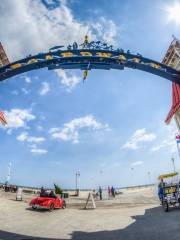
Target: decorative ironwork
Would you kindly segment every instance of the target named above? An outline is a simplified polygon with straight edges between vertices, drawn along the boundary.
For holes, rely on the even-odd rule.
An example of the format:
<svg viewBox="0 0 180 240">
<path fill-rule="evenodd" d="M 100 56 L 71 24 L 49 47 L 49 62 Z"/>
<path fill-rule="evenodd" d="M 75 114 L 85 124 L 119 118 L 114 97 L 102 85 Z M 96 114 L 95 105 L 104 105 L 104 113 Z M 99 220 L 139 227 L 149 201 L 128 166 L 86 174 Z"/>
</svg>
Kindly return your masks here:
<svg viewBox="0 0 180 240">
<path fill-rule="evenodd" d="M 88 36 L 85 36 L 84 42 L 78 45 L 76 41 L 72 45 L 68 45 L 66 50 L 62 45 L 53 47 L 49 49 L 49 52 L 45 53 L 40 53 L 33 56 L 29 55 L 29 56 L 21 60 L 12 63 L 7 65 L 0 68 L 0 81 L 4 80 L 10 77 L 32 70 L 46 67 L 50 70 L 61 68 L 62 69 L 79 69 L 83 70 L 88 71 L 92 69 L 116 69 L 123 70 L 125 67 L 142 70 L 162 77 L 170 80 L 179 84 L 180 84 L 180 72 L 166 65 L 150 59 L 143 57 L 140 53 L 135 54 L 131 53 L 129 49 L 126 53 L 123 49 L 115 49 L 112 45 L 99 41 L 89 41 Z M 87 76 L 87 72 L 84 73 L 84 79 Z"/>
</svg>

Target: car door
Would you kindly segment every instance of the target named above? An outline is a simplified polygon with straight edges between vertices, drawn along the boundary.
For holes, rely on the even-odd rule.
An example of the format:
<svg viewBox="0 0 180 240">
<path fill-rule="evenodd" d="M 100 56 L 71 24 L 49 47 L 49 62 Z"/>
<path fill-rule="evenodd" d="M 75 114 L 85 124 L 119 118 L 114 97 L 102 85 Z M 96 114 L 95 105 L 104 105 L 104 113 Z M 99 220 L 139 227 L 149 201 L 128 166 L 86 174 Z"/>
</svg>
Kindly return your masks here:
<svg viewBox="0 0 180 240">
<path fill-rule="evenodd" d="M 59 197 L 58 196 L 55 200 L 55 206 L 56 208 L 60 208 L 61 206 L 61 201 Z"/>
</svg>

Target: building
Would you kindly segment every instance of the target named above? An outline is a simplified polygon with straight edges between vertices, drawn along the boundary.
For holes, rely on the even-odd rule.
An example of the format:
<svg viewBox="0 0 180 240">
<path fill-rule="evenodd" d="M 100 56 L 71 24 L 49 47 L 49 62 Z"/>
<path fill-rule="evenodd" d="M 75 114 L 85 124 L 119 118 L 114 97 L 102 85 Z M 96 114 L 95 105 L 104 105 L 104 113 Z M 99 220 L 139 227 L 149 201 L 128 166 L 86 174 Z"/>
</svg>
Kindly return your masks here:
<svg viewBox="0 0 180 240">
<path fill-rule="evenodd" d="M 0 67 L 1 67 L 10 63 L 8 58 L 2 45 L 0 41 Z"/>
<path fill-rule="evenodd" d="M 162 63 L 167 65 L 177 70 L 180 70 L 180 40 L 178 40 L 178 39 L 174 37 L 174 38 L 169 47 L 162 62 Z"/>
<path fill-rule="evenodd" d="M 180 134 L 180 85 L 175 83 L 172 83 L 172 105 L 168 115 L 165 121 L 168 125 L 170 123 L 172 118 L 174 117 L 178 129 Z M 162 63 L 167 65 L 175 69 L 180 71 L 180 40 L 174 37 L 174 38 L 169 47 L 162 62 Z"/>
</svg>

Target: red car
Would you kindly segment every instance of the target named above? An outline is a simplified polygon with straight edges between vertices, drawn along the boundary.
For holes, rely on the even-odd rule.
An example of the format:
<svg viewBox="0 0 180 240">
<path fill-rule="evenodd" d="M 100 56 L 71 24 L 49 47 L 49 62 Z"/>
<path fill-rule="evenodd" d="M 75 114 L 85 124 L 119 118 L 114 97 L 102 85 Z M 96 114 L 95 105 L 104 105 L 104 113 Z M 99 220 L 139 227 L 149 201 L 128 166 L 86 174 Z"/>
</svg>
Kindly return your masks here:
<svg viewBox="0 0 180 240">
<path fill-rule="evenodd" d="M 46 196 L 48 197 L 37 197 L 31 200 L 31 201 L 29 205 L 34 209 L 40 208 L 47 209 L 51 211 L 55 209 L 56 208 L 60 208 L 65 209 L 66 207 L 66 203 L 64 199 L 62 198 L 57 197 L 55 198 L 50 197 Z"/>
</svg>

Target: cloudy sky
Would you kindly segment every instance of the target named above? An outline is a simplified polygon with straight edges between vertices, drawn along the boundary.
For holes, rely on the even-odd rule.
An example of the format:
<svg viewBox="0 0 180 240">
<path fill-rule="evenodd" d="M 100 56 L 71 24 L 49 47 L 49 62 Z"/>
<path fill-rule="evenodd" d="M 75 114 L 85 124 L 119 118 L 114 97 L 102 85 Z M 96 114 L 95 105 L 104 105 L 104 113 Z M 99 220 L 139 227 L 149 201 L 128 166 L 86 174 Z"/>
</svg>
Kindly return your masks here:
<svg viewBox="0 0 180 240">
<path fill-rule="evenodd" d="M 80 184 L 82 188 L 113 185 L 117 187 L 134 184 L 145 184 L 156 180 L 158 174 L 172 170 L 171 156 L 175 157 L 176 168 L 180 170 L 180 163 L 174 138 L 176 131 L 174 122 L 168 127 L 164 122 L 171 105 L 171 82 L 162 78 L 144 72 L 127 69 L 123 71 L 112 70 L 108 71 L 92 70 L 84 85 L 82 81 L 82 72 L 78 70 L 62 71 L 64 70 L 49 71 L 45 68 L 11 78 L 1 83 L 0 108 L 4 111 L 9 123 L 8 128 L 0 128 L 1 145 L 0 150 L 0 182 L 4 182 L 8 173 L 8 165 L 11 161 L 11 182 L 24 185 L 51 186 L 53 182 L 59 183 L 64 188 L 75 188 L 75 170 L 80 170 Z M 150 1 L 136 0 L 110 0 L 111 4 L 106 0 L 92 1 L 74 0 L 64 1 L 54 0 L 1 0 L 0 11 L 0 40 L 3 44 L 11 61 L 17 60 L 31 54 L 48 51 L 50 47 L 57 45 L 67 45 L 75 41 L 81 43 L 85 34 L 89 35 L 91 39 L 98 39 L 135 53 L 138 52 L 147 57 L 156 60 L 161 61 L 172 39 L 172 34 L 180 38 L 179 20 L 173 18 L 168 9 L 178 3 L 170 0 L 154 0 Z M 151 180 L 147 176 L 149 171 Z"/>
</svg>

